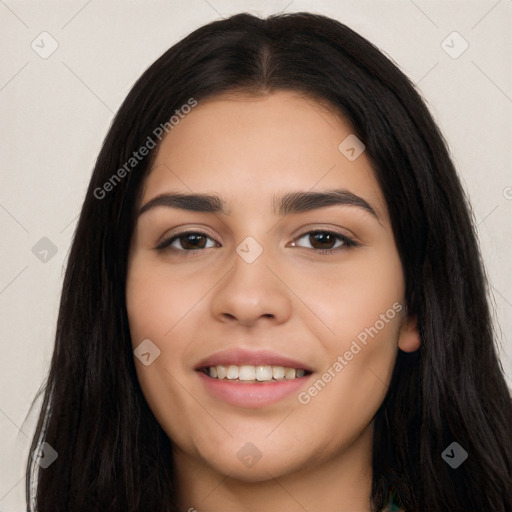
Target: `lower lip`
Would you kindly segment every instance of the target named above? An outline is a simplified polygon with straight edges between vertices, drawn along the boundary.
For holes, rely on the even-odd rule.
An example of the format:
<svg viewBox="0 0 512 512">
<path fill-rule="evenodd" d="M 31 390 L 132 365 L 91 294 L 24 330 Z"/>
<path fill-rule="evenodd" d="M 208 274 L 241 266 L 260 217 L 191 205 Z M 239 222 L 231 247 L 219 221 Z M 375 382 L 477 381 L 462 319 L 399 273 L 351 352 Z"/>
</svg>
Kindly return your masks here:
<svg viewBox="0 0 512 512">
<path fill-rule="evenodd" d="M 225 379 L 221 380 L 214 378 L 208 376 L 202 372 L 197 372 L 205 387 L 210 394 L 234 406 L 250 408 L 261 408 L 275 403 L 298 391 L 308 381 L 312 374 L 302 377 L 288 380 L 272 381 L 257 383 L 246 383 L 238 381 L 232 381 Z"/>
</svg>

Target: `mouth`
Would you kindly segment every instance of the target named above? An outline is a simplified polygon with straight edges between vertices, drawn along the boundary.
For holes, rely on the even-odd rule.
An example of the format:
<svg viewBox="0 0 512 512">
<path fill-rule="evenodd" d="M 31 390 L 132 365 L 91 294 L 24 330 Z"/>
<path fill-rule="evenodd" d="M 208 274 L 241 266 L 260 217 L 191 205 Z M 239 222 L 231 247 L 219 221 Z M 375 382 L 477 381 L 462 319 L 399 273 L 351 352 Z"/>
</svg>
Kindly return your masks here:
<svg viewBox="0 0 512 512">
<path fill-rule="evenodd" d="M 293 396 L 306 386 L 314 370 L 304 363 L 271 351 L 252 351 L 245 349 L 229 349 L 212 355 L 198 363 L 194 369 L 202 382 L 204 393 L 211 398 L 236 407 L 254 409 L 271 406 Z"/>
<path fill-rule="evenodd" d="M 196 370 L 213 379 L 245 383 L 251 384 L 258 383 L 267 383 L 279 381 L 299 379 L 303 377 L 309 376 L 312 372 L 303 368 L 297 368 L 278 365 L 251 365 L 247 364 L 237 365 L 232 364 L 230 365 L 223 365 L 205 366 Z"/>
</svg>

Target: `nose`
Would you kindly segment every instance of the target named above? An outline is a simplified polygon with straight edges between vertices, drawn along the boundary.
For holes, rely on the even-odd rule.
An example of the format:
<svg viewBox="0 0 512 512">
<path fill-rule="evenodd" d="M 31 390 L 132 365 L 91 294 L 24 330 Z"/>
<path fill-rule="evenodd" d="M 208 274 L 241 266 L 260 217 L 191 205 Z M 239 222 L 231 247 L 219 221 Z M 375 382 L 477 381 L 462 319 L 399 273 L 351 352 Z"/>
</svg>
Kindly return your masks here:
<svg viewBox="0 0 512 512">
<path fill-rule="evenodd" d="M 285 279 L 280 279 L 275 263 L 269 262 L 265 251 L 254 261 L 249 263 L 236 253 L 233 262 L 233 267 L 213 290 L 211 305 L 213 316 L 223 322 L 230 322 L 250 327 L 262 322 L 272 322 L 276 324 L 281 324 L 287 321 L 290 317 L 292 309 L 291 292 L 284 283 Z"/>
</svg>

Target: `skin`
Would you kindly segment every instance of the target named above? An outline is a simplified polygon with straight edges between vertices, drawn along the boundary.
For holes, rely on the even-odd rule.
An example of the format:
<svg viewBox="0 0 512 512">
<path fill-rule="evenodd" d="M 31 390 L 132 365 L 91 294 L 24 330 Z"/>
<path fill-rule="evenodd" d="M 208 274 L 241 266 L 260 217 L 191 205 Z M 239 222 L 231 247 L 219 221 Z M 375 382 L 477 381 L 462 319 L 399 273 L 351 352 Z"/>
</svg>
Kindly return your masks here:
<svg viewBox="0 0 512 512">
<path fill-rule="evenodd" d="M 160 349 L 160 356 L 147 367 L 135 358 L 138 379 L 145 397 L 158 422 L 172 440 L 181 510 L 207 511 L 321 511 L 331 510 L 370 511 L 372 419 L 385 397 L 398 349 L 416 351 L 420 342 L 415 318 L 406 316 L 403 271 L 394 240 L 387 207 L 365 152 L 351 162 L 337 147 L 352 131 L 348 122 L 319 104 L 289 90 L 263 96 L 222 96 L 199 104 L 164 138 L 144 187 L 140 207 L 163 192 L 216 193 L 223 198 L 231 215 L 190 211 L 162 206 L 149 209 L 138 217 L 129 256 L 126 297 L 133 348 L 148 338 Z M 405 307 L 387 323 L 307 405 L 299 402 L 296 392 L 270 406 L 257 409 L 236 407 L 208 394 L 194 367 L 204 358 L 227 348 L 267 349 L 308 363 L 314 372 L 300 391 L 306 390 L 350 348 L 352 341 L 397 303 Z M 357 206 L 335 205 L 280 217 L 272 212 L 272 195 L 293 191 L 319 191 L 341 187 L 369 202 L 379 219 Z M 319 229 L 350 237 L 361 245 L 354 247 L 345 246 L 331 254 L 318 254 L 321 243 L 304 235 Z M 178 232 L 205 232 L 207 248 L 185 251 L 187 239 L 176 239 L 171 247 L 155 249 L 159 242 Z M 235 249 L 249 235 L 264 249 L 260 256 L 249 265 Z M 250 441 L 263 456 L 249 468 L 236 455 Z M 329 248 L 340 246 L 340 240 L 334 238 Z"/>
</svg>

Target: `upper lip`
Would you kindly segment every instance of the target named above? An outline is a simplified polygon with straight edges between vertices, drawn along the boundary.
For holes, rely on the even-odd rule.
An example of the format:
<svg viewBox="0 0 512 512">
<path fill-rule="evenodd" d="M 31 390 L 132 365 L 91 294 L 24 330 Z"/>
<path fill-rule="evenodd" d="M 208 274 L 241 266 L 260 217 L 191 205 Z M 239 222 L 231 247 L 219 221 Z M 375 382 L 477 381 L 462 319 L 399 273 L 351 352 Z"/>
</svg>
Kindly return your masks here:
<svg viewBox="0 0 512 512">
<path fill-rule="evenodd" d="M 240 348 L 230 349 L 217 352 L 200 361 L 195 367 L 195 370 L 208 367 L 222 365 L 226 366 L 233 365 L 239 366 L 242 365 L 265 366 L 281 366 L 299 369 L 303 369 L 309 372 L 313 372 L 310 366 L 305 363 L 269 350 L 252 351 Z"/>
</svg>

